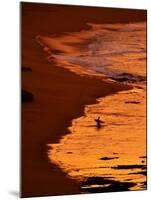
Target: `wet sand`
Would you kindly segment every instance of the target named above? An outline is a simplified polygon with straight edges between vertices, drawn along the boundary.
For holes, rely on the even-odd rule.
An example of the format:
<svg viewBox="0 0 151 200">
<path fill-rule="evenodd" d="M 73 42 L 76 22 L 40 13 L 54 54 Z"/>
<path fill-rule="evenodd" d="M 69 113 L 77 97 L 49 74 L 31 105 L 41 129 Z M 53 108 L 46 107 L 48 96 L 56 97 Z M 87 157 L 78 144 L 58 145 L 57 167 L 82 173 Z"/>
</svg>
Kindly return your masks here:
<svg viewBox="0 0 151 200">
<path fill-rule="evenodd" d="M 34 95 L 34 101 L 22 104 L 22 130 L 21 145 L 22 143 L 21 154 L 22 159 L 21 166 L 22 179 L 21 182 L 21 196 L 26 197 L 51 195 L 72 194 L 80 193 L 80 188 L 79 184 L 70 178 L 55 165 L 49 161 L 47 154 L 48 150 L 47 144 L 53 143 L 57 143 L 63 134 L 67 134 L 67 127 L 70 126 L 71 120 L 82 115 L 84 111 L 84 105 L 96 103 L 96 98 L 101 97 L 123 90 L 130 89 L 128 86 L 113 82 L 105 82 L 104 79 L 81 76 L 72 73 L 65 69 L 59 68 L 53 63 L 50 64 L 45 58 L 45 54 L 40 46 L 35 42 L 34 37 L 40 34 L 50 35 L 53 34 L 60 34 L 67 31 L 77 31 L 88 28 L 85 24 L 87 22 L 96 22 L 102 23 L 119 21 L 119 11 L 111 12 L 105 9 L 101 11 L 102 17 L 99 21 L 100 10 L 94 9 L 95 15 L 89 15 L 91 8 L 86 8 L 84 13 L 82 8 L 78 8 L 69 9 L 61 7 L 50 7 L 46 5 L 22 3 L 22 58 L 22 66 L 32 69 L 30 72 L 22 71 L 22 86 L 24 90 L 28 91 Z M 120 11 L 121 18 L 120 21 L 139 20 L 144 20 L 144 11 L 134 12 L 124 10 L 124 14 Z M 79 9 L 78 16 L 70 14 L 78 9 Z M 60 23 L 63 15 L 64 17 L 64 23 Z M 69 16 L 72 16 L 69 21 Z M 112 13 L 110 15 L 106 13 Z"/>
</svg>

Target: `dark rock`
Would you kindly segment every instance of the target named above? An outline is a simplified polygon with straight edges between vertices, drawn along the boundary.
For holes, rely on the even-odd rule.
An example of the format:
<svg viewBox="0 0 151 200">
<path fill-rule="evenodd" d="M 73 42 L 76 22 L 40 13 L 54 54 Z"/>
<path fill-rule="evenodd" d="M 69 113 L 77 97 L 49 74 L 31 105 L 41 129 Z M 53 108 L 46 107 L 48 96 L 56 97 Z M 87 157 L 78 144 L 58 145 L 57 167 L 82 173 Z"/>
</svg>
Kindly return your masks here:
<svg viewBox="0 0 151 200">
<path fill-rule="evenodd" d="M 34 96 L 31 92 L 25 91 L 27 90 L 22 89 L 21 94 L 21 99 L 22 103 L 26 103 L 33 102 L 34 98 Z"/>
<path fill-rule="evenodd" d="M 124 103 L 129 104 L 140 104 L 142 102 L 134 101 L 127 101 Z"/>
<path fill-rule="evenodd" d="M 104 157 L 100 158 L 100 160 L 107 160 L 118 159 L 120 157 Z"/>
</svg>

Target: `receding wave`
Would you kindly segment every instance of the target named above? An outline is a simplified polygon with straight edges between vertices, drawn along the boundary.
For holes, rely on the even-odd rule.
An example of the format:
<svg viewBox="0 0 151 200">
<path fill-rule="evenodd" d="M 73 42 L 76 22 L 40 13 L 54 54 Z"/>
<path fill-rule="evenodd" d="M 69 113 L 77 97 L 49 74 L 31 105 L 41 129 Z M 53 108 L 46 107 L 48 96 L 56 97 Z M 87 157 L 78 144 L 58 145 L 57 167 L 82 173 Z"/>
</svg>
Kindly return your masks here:
<svg viewBox="0 0 151 200">
<path fill-rule="evenodd" d="M 101 25 L 97 24 L 88 24 L 91 28 L 88 30 L 84 30 L 80 32 L 69 33 L 59 36 L 37 36 L 36 39 L 37 41 L 44 49 L 49 54 L 48 58 L 49 62 L 54 61 L 60 65 L 63 63 L 62 66 L 68 66 L 72 71 L 76 71 L 77 65 L 83 72 L 90 70 L 90 75 L 94 75 L 91 72 L 99 73 L 114 79 L 118 81 L 120 80 L 125 81 L 130 81 L 135 82 L 144 80 L 146 75 L 144 68 L 144 61 L 146 58 L 146 42 L 145 31 L 146 23 L 138 23 L 134 24 L 130 24 L 118 24 L 114 25 L 108 24 Z M 139 65 L 139 71 L 137 70 Z"/>
</svg>

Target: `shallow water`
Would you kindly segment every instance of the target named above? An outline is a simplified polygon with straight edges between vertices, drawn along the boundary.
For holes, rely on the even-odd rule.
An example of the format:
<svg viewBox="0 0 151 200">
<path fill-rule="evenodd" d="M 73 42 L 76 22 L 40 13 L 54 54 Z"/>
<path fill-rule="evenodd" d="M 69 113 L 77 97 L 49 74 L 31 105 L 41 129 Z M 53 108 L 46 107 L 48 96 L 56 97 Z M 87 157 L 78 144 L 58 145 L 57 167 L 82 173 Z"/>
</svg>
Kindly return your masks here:
<svg viewBox="0 0 151 200">
<path fill-rule="evenodd" d="M 61 139 L 59 144 L 51 144 L 51 149 L 48 154 L 49 158 L 56 163 L 73 178 L 81 182 L 81 192 L 95 192 L 133 190 L 142 189 L 146 188 L 146 80 L 146 27 L 145 23 L 137 23 L 133 24 L 88 24 L 91 26 L 90 30 L 73 33 L 66 33 L 60 37 L 41 36 L 37 36 L 37 40 L 48 54 L 47 58 L 50 62 L 54 62 L 61 67 L 66 67 L 70 70 L 81 75 L 98 76 L 102 76 L 108 80 L 109 78 L 129 84 L 133 85 L 133 89 L 128 91 L 124 91 L 99 99 L 97 104 L 91 105 L 87 105 L 83 116 L 72 121 L 72 126 L 69 127 L 70 133 L 66 135 Z M 94 121 L 99 115 L 103 121 L 101 128 L 97 129 Z"/>
<path fill-rule="evenodd" d="M 122 182 L 131 182 L 137 184 L 130 189 L 141 189 L 143 183 L 146 179 L 145 174 L 144 176 L 146 161 L 146 139 L 145 135 L 146 123 L 146 118 L 144 110 L 146 105 L 143 89 L 136 89 L 128 91 L 121 92 L 98 100 L 98 104 L 86 106 L 85 115 L 77 119 L 73 120 L 72 125 L 69 129 L 71 133 L 61 139 L 60 143 L 51 145 L 53 148 L 49 153 L 50 158 L 62 168 L 66 170 L 69 175 L 79 180 L 83 180 L 87 177 L 97 177 L 99 176 Z M 95 127 L 94 119 L 98 117 L 100 115 L 104 122 L 101 128 L 99 129 Z M 130 102 L 134 101 L 141 102 L 137 104 L 130 103 L 126 103 L 126 101 Z M 87 186 L 92 188 L 92 185 Z"/>
</svg>

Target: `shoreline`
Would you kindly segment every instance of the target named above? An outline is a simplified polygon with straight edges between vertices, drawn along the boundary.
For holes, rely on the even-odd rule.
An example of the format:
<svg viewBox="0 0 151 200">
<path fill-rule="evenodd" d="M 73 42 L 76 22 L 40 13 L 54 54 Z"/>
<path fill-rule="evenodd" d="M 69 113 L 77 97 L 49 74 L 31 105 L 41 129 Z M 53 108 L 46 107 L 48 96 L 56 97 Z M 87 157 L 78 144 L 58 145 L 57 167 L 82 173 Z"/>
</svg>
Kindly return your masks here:
<svg viewBox="0 0 151 200">
<path fill-rule="evenodd" d="M 85 106 L 88 105 L 97 103 L 97 98 L 105 97 L 106 95 L 110 95 L 119 91 L 131 89 L 131 86 L 125 85 L 118 83 L 108 83 L 99 79 L 95 78 L 81 77 L 70 72 L 64 69 L 58 67 L 62 74 L 68 74 L 68 79 L 75 77 L 76 85 L 78 80 L 80 85 L 78 88 L 81 87 L 81 83 L 85 82 L 84 87 L 88 87 L 88 91 L 84 96 L 81 101 L 76 98 L 70 94 L 73 105 L 76 106 L 73 111 L 68 111 L 67 105 L 64 102 L 63 105 L 66 109 L 59 118 L 51 113 L 52 112 L 48 113 L 50 121 L 54 119 L 52 123 L 48 121 L 46 123 L 41 121 L 41 119 L 35 119 L 38 111 L 41 115 L 44 111 L 44 107 L 48 106 L 51 101 L 46 102 L 42 105 L 40 107 L 35 105 L 39 99 L 37 92 L 32 91 L 35 96 L 36 94 L 35 101 L 29 104 L 22 104 L 22 158 L 25 158 L 22 162 L 22 180 L 24 184 L 22 186 L 23 197 L 28 197 L 46 195 L 55 195 L 76 194 L 80 192 L 80 184 L 73 180 L 55 164 L 48 159 L 47 153 L 50 149 L 47 144 L 53 144 L 59 142 L 62 136 L 71 132 L 67 129 L 71 124 L 72 120 L 83 115 Z M 95 92 L 87 86 L 88 84 L 92 85 L 92 82 L 95 88 Z M 36 127 L 38 122 L 43 124 L 44 128 Z M 39 172 L 43 174 L 40 180 L 38 176 Z M 56 127 L 56 121 L 60 120 L 59 121 L 58 127 Z M 42 133 L 42 139 L 41 136 L 41 130 L 46 129 Z M 30 138 L 25 135 L 31 133 Z M 103 85 L 100 89 L 99 87 L 101 83 Z M 54 122 L 54 126 L 52 129 L 48 127 L 53 126 Z M 35 137 L 37 141 L 36 144 L 34 141 Z M 31 109 L 35 106 L 35 111 Z M 58 112 L 57 108 L 55 108 L 55 112 Z M 76 95 L 76 91 L 74 87 L 74 92 Z M 30 120 L 32 124 L 28 125 Z M 54 133 L 51 136 L 51 130 Z M 30 86 L 28 86 L 30 92 Z M 83 88 L 82 91 L 83 92 L 85 88 Z M 59 132 L 61 129 L 61 135 Z M 51 177 L 53 172 L 53 178 Z M 32 110 L 33 114 L 30 113 Z M 62 187 L 64 184 L 65 188 Z M 60 95 L 57 96 L 60 98 Z M 51 187 L 49 186 L 51 183 Z M 33 153 L 32 155 L 31 150 Z M 67 81 L 67 75 L 66 78 Z M 66 101 L 66 99 L 63 100 Z"/>
<path fill-rule="evenodd" d="M 37 20 L 39 15 L 40 22 L 51 16 L 50 13 L 45 12 L 45 6 L 39 7 L 43 13 L 41 14 L 29 12 L 32 10 L 32 5 L 27 3 L 23 3 L 29 14 L 25 16 L 26 10 L 25 8 L 22 22 L 23 26 L 22 37 L 22 65 L 29 67 L 33 70 L 30 73 L 22 72 L 22 87 L 34 95 L 34 102 L 22 104 L 22 119 L 21 154 L 22 158 L 21 165 L 21 170 L 22 176 L 21 183 L 21 197 L 29 197 L 40 196 L 74 194 L 80 193 L 80 185 L 74 180 L 73 180 L 57 166 L 49 161 L 47 154 L 49 148 L 46 144 L 58 143 L 62 136 L 69 133 L 68 129 L 73 119 L 81 116 L 84 112 L 85 105 L 97 103 L 97 99 L 123 90 L 131 89 L 131 86 L 130 86 L 115 82 L 109 83 L 99 78 L 81 77 L 63 68 L 58 67 L 48 62 L 45 58 L 45 54 L 39 45 L 34 42 L 33 39 L 34 35 L 43 33 L 48 34 L 49 31 L 48 22 L 41 24 L 41 28 L 38 24 L 33 24 L 34 20 L 30 22 L 30 16 Z M 58 27 L 53 27 L 53 33 L 56 29 L 56 33 L 68 31 L 65 26 L 65 30 L 62 26 L 60 31 Z M 87 27 L 82 25 L 83 28 Z"/>
</svg>

